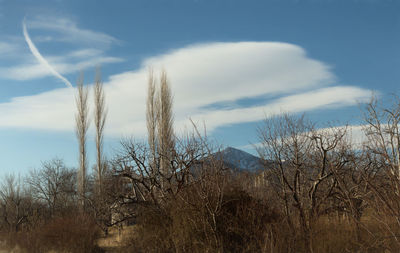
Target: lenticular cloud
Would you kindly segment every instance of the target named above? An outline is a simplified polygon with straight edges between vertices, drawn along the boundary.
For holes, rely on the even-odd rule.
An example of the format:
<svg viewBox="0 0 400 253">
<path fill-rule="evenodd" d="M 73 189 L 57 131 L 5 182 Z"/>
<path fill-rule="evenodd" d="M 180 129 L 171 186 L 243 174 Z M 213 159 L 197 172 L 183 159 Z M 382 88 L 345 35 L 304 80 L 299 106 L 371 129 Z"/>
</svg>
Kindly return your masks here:
<svg viewBox="0 0 400 253">
<path fill-rule="evenodd" d="M 323 110 L 355 105 L 370 98 L 371 91 L 361 87 L 336 85 L 335 77 L 329 66 L 322 62 L 308 57 L 306 51 L 297 45 L 277 42 L 221 42 L 191 45 L 147 58 L 140 64 L 140 68 L 111 76 L 103 83 L 108 103 L 108 117 L 106 134 L 114 136 L 144 136 L 146 132 L 146 121 L 145 117 L 148 68 L 150 66 L 157 70 L 166 68 L 174 96 L 174 115 L 177 132 L 185 131 L 185 127 L 191 125 L 189 118 L 198 124 L 205 123 L 208 131 L 229 125 L 259 121 L 270 115 L 274 115 L 284 112 L 296 113 L 317 110 Z M 14 97 L 8 102 L 0 103 L 0 127 L 46 130 L 74 131 L 74 98 L 71 94 L 72 89 L 65 87 L 28 96 Z M 236 103 L 246 99 L 246 103 Z"/>
</svg>

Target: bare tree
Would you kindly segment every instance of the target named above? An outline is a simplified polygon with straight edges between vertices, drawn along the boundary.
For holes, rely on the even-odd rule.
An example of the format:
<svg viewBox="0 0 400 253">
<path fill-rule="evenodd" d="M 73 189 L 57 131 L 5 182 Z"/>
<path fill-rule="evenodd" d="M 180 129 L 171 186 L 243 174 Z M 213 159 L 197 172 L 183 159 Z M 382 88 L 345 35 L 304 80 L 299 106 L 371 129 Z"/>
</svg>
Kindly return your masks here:
<svg viewBox="0 0 400 253">
<path fill-rule="evenodd" d="M 54 159 L 50 161 L 42 163 L 42 168 L 38 170 L 32 170 L 26 180 L 33 198 L 40 202 L 45 202 L 50 212 L 50 217 L 54 216 L 57 211 L 62 211 L 71 206 L 72 206 L 75 200 L 75 172 L 67 168 L 61 159 Z"/>
<path fill-rule="evenodd" d="M 148 89 L 146 105 L 146 120 L 148 135 L 148 142 L 151 153 L 151 159 L 153 160 L 152 165 L 152 170 L 156 170 L 157 164 L 157 159 L 158 155 L 157 154 L 158 150 L 157 135 L 157 123 L 158 119 L 157 114 L 158 116 L 157 107 L 158 107 L 156 89 L 154 75 L 152 68 L 151 70 L 150 68 L 148 76 Z M 152 172 L 154 175 L 154 171 Z"/>
<path fill-rule="evenodd" d="M 0 208 L 1 226 L 6 229 L 10 232 L 18 232 L 23 224 L 26 222 L 29 214 L 31 203 L 30 199 L 26 194 L 24 190 L 23 186 L 19 177 L 17 178 L 13 175 L 6 175 L 1 184 L 0 185 Z"/>
<path fill-rule="evenodd" d="M 161 204 L 163 198 L 170 196 L 174 196 L 183 186 L 188 180 L 190 169 L 200 157 L 204 155 L 203 145 L 194 134 L 189 136 L 185 139 L 177 141 L 173 132 L 173 128 L 172 97 L 171 92 L 165 71 L 161 72 L 160 83 L 158 90 L 152 69 L 151 69 L 149 73 L 146 117 L 147 121 L 148 137 L 148 143 L 138 143 L 132 140 L 127 140 L 122 143 L 122 150 L 119 156 L 114 160 L 113 165 L 115 172 L 125 178 L 126 185 L 129 185 L 130 190 L 124 194 L 125 202 L 128 198 L 132 203 L 151 202 L 157 205 Z"/>
<path fill-rule="evenodd" d="M 162 71 L 160 78 L 160 90 L 158 94 L 159 95 L 158 114 L 158 135 L 159 151 L 161 172 L 167 177 L 169 177 L 171 173 L 171 168 L 170 167 L 174 150 L 175 140 L 174 142 L 173 122 L 173 118 L 172 107 L 173 101 L 171 91 L 168 80 L 167 75 L 165 71 Z"/>
<path fill-rule="evenodd" d="M 386 171 L 392 177 L 396 178 L 400 182 L 400 103 L 398 98 L 397 101 L 392 108 L 380 108 L 376 98 L 373 98 L 367 105 L 364 114 L 364 119 L 367 124 L 364 128 L 364 131 L 368 139 L 368 143 L 365 143 L 365 147 L 370 150 L 374 154 L 379 155 L 382 163 L 384 163 Z M 396 191 L 400 193 L 399 184 L 396 188 Z"/>
<path fill-rule="evenodd" d="M 78 192 L 80 200 L 80 204 L 82 211 L 84 207 L 85 192 L 86 190 L 86 181 L 87 161 L 86 138 L 89 125 L 88 116 L 88 92 L 89 92 L 88 88 L 84 86 L 83 73 L 78 80 L 76 102 L 77 109 L 76 120 L 76 133 L 78 141 L 79 147 L 79 160 L 78 183 Z"/>
<path fill-rule="evenodd" d="M 173 130 L 173 115 L 172 108 L 173 100 L 166 72 L 164 71 L 160 74 L 159 86 L 157 87 L 153 72 L 150 68 L 148 78 L 148 89 L 146 109 L 146 119 L 148 134 L 148 144 L 150 151 L 150 157 L 151 161 L 150 166 L 150 174 L 166 179 L 160 183 L 164 186 L 171 177 L 172 173 L 171 163 L 173 159 L 175 146 L 175 138 Z"/>
<path fill-rule="evenodd" d="M 305 120 L 304 116 L 298 118 L 288 115 L 281 116 L 266 120 L 264 128 L 259 128 L 259 134 L 262 146 L 257 149 L 259 153 L 273 173 L 271 184 L 275 185 L 276 193 L 280 198 L 287 222 L 294 235 L 298 223 L 304 236 L 304 241 L 308 251 L 313 253 L 313 226 L 320 216 L 335 210 L 328 203 L 333 198 L 335 188 L 337 184 L 334 175 L 348 163 L 348 159 L 343 159 L 343 151 L 340 147 L 346 133 L 346 129 L 334 128 L 329 128 L 326 130 L 315 130 L 312 124 Z M 294 220 L 292 217 L 298 217 Z"/>
<path fill-rule="evenodd" d="M 387 233 L 389 237 L 394 239 L 397 245 L 397 251 L 400 246 L 400 239 L 398 232 L 400 229 L 400 125 L 400 99 L 395 96 L 395 101 L 391 107 L 382 107 L 374 97 L 366 106 L 364 113 L 364 119 L 366 123 L 364 130 L 368 140 L 364 143 L 364 156 L 368 163 L 363 172 L 363 176 L 370 189 L 372 197 L 367 199 L 373 211 L 372 216 L 381 225 L 381 229 Z"/>
<path fill-rule="evenodd" d="M 94 92 L 94 114 L 95 112 L 94 120 L 96 132 L 95 142 L 96 144 L 96 162 L 97 186 L 97 190 L 100 196 L 101 195 L 102 189 L 104 171 L 106 167 L 104 165 L 105 161 L 103 151 L 103 143 L 104 129 L 107 115 L 107 111 L 105 101 L 105 96 L 102 83 L 100 70 L 97 68 L 96 79 L 95 84 L 93 88 Z"/>
</svg>

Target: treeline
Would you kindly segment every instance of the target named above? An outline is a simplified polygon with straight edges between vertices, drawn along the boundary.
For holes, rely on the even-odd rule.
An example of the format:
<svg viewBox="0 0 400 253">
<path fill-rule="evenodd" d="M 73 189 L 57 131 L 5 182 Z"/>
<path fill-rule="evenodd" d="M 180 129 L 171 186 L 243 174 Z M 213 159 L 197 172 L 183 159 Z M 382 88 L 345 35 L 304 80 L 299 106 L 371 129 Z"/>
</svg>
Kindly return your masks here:
<svg viewBox="0 0 400 253">
<path fill-rule="evenodd" d="M 263 171 L 247 172 L 232 170 L 216 153 L 219 149 L 213 146 L 193 123 L 193 132 L 178 136 L 173 130 L 173 99 L 166 73 L 162 72 L 159 78 L 149 71 L 146 119 L 148 132 L 146 141 L 139 142 L 131 139 L 123 141 L 119 152 L 107 160 L 103 154 L 103 132 L 106 122 L 105 96 L 99 76 L 94 86 L 96 142 L 97 162 L 89 176 L 86 155 L 86 135 L 88 127 L 88 89 L 80 81 L 77 91 L 77 135 L 79 142 L 79 165 L 77 169 L 67 168 L 59 158 L 43 163 L 42 169 L 32 170 L 26 177 L 5 176 L 0 187 L 0 229 L 5 244 L 12 248 L 17 245 L 27 252 L 103 252 L 97 245 L 97 239 L 106 236 L 110 228 L 133 227 L 132 231 L 114 252 L 400 252 L 400 134 L 398 125 L 400 118 L 400 103 L 397 99 L 392 107 L 382 108 L 374 98 L 362 111 L 365 122 L 362 129 L 366 137 L 355 142 L 350 127 L 330 127 L 319 129 L 303 116 L 282 115 L 268 118 L 258 130 L 260 143 L 256 147 L 264 166 Z"/>
</svg>

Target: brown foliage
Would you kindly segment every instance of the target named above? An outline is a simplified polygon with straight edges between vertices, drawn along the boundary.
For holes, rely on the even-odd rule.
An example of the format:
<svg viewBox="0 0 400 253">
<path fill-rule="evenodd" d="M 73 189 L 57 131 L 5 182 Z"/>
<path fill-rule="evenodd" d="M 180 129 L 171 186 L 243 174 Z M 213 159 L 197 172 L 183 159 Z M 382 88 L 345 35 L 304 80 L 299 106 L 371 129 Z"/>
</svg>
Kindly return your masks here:
<svg viewBox="0 0 400 253">
<path fill-rule="evenodd" d="M 183 189 L 177 197 L 169 200 L 167 208 L 163 209 L 158 208 L 154 205 L 142 206 L 138 220 L 136 235 L 131 238 L 131 252 L 174 252 L 178 251 L 207 252 L 256 252 L 263 251 L 268 245 L 269 235 L 275 228 L 275 224 L 279 218 L 278 214 L 269 208 L 266 202 L 256 199 L 241 189 L 240 185 L 232 181 L 225 182 L 229 177 L 228 173 L 219 174 L 220 171 L 209 172 L 207 185 L 198 181 Z"/>
<path fill-rule="evenodd" d="M 7 242 L 10 248 L 14 248 L 17 244 L 22 250 L 32 253 L 37 253 L 48 252 L 52 250 L 59 252 L 80 253 L 101 252 L 96 246 L 96 241 L 99 235 L 99 230 L 92 219 L 93 218 L 83 215 L 70 215 L 72 216 L 59 217 L 52 219 L 45 225 L 36 227 L 33 231 L 13 233 L 7 235 Z"/>
</svg>

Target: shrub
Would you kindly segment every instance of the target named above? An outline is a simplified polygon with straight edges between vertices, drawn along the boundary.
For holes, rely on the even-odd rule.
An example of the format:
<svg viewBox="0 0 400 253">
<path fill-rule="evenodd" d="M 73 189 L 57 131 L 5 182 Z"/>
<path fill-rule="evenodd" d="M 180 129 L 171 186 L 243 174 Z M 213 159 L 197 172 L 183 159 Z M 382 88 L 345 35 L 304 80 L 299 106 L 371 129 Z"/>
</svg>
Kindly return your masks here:
<svg viewBox="0 0 400 253">
<path fill-rule="evenodd" d="M 91 218 L 85 215 L 69 215 L 71 216 L 57 217 L 52 219 L 46 224 L 37 227 L 31 231 L 15 233 L 8 236 L 8 244 L 10 248 L 13 248 L 17 245 L 24 251 L 31 253 L 39 253 L 52 251 L 74 253 L 81 253 L 100 252 L 96 245 L 96 241 L 99 235 L 100 231 L 99 229 Z"/>
<path fill-rule="evenodd" d="M 274 223 L 278 221 L 279 217 L 276 212 L 270 209 L 266 203 L 254 198 L 237 186 L 230 183 L 218 197 L 205 197 L 200 194 L 196 185 L 187 186 L 176 198 L 171 198 L 166 205 L 161 208 L 154 205 L 141 206 L 134 235 L 129 240 L 131 248 L 125 252 L 185 252 L 189 251 L 194 252 L 259 252 L 271 244 L 270 234 L 274 228 Z"/>
</svg>

